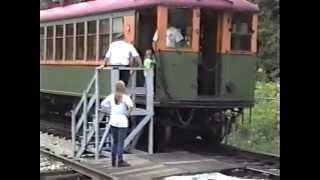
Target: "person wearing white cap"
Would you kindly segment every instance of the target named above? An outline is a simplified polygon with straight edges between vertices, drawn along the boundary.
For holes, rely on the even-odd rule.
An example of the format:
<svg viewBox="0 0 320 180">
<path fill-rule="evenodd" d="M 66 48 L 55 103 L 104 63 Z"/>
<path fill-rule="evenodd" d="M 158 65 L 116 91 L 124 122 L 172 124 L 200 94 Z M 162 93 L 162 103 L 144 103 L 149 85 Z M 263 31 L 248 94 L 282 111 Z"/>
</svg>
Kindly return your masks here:
<svg viewBox="0 0 320 180">
<path fill-rule="evenodd" d="M 140 57 L 136 49 L 133 45 L 129 43 L 124 40 L 124 34 L 120 33 L 115 36 L 114 35 L 114 40 L 110 45 L 108 50 L 105 56 L 105 62 L 98 68 L 100 69 L 104 67 L 109 65 L 112 66 L 116 66 L 133 67 L 134 65 L 135 59 L 139 64 L 141 61 Z M 120 79 L 124 81 L 126 85 L 127 84 L 130 76 L 130 72 L 127 70 L 124 70 L 120 71 Z"/>
</svg>

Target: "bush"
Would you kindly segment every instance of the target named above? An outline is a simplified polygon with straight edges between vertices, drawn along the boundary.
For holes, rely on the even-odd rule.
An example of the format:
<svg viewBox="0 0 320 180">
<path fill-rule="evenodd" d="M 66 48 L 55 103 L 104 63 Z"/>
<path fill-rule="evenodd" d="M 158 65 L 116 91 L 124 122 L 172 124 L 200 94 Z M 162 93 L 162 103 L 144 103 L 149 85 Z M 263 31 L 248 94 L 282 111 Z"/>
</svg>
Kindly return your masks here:
<svg viewBox="0 0 320 180">
<path fill-rule="evenodd" d="M 250 0 L 250 1 L 259 5 L 260 10 L 259 14 L 258 33 L 258 61 L 257 68 L 261 68 L 265 71 L 266 75 L 268 81 L 273 81 L 280 77 L 280 51 L 279 47 L 280 35 L 280 27 L 279 23 L 280 17 L 280 0 Z"/>
<path fill-rule="evenodd" d="M 277 87 L 276 83 L 272 82 L 265 83 L 263 82 L 257 82 L 255 91 L 256 101 L 254 108 L 252 110 L 252 121 L 253 122 L 249 123 L 249 111 L 247 108 L 245 111 L 245 120 L 243 124 L 239 122 L 239 126 L 238 130 L 233 132 L 228 138 L 229 144 L 245 149 L 256 151 L 260 151 L 265 152 L 277 154 L 279 153 L 279 132 L 277 120 L 277 100 L 271 99 L 259 99 L 259 97 L 270 98 L 276 98 L 277 94 Z"/>
</svg>

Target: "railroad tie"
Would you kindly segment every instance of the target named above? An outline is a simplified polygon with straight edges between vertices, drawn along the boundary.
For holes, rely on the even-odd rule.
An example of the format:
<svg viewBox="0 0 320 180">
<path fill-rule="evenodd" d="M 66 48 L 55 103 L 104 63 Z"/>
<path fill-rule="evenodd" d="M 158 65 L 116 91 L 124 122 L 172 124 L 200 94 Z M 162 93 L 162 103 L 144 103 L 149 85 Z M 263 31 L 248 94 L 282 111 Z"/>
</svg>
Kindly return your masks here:
<svg viewBox="0 0 320 180">
<path fill-rule="evenodd" d="M 161 165 L 156 165 L 143 167 L 134 169 L 126 170 L 127 171 L 123 171 L 111 173 L 109 173 L 113 176 L 122 175 L 131 173 L 135 173 L 143 171 L 152 170 L 159 169 L 165 167 L 164 165 L 160 164 Z"/>
</svg>

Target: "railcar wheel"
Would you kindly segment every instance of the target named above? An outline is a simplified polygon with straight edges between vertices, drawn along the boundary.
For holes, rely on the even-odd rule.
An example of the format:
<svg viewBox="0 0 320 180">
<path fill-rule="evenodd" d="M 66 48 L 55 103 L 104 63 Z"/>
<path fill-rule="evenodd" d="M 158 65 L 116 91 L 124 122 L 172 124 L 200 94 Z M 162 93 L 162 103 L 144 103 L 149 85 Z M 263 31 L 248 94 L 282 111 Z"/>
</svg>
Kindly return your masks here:
<svg viewBox="0 0 320 180">
<path fill-rule="evenodd" d="M 164 136 L 163 146 L 165 146 L 165 147 L 169 145 L 172 135 L 172 126 L 170 125 L 165 125 L 164 128 L 164 132 L 163 136 Z"/>
<path fill-rule="evenodd" d="M 161 151 L 165 150 L 168 147 L 172 137 L 172 126 L 168 124 L 162 124 L 161 126 L 160 124 L 158 135 L 157 133 L 158 139 L 157 137 L 158 141 L 158 146 L 157 150 L 158 149 Z"/>
<path fill-rule="evenodd" d="M 203 140 L 207 142 L 208 144 L 213 145 L 214 145 L 214 146 L 219 144 L 221 143 L 223 139 L 222 131 L 220 128 L 218 131 L 214 131 L 212 130 L 209 132 L 203 134 L 202 136 Z"/>
<path fill-rule="evenodd" d="M 47 111 L 47 108 L 46 104 L 42 103 L 41 102 L 40 109 L 40 115 L 45 115 Z"/>
<path fill-rule="evenodd" d="M 48 114 L 48 104 L 46 100 L 42 98 L 40 98 L 40 116 L 42 116 L 46 114 L 47 112 Z"/>
</svg>

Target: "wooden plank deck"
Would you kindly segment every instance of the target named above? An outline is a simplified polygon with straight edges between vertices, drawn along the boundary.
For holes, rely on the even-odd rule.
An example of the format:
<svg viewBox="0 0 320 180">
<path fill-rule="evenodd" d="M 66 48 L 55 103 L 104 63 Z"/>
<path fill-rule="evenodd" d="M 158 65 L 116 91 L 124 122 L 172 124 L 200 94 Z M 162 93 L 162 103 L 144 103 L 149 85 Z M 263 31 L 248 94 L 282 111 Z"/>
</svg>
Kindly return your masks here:
<svg viewBox="0 0 320 180">
<path fill-rule="evenodd" d="M 132 166 L 128 167 L 114 168 L 111 165 L 111 160 L 108 158 L 97 160 L 92 160 L 86 159 L 82 160 L 82 164 L 91 168 L 98 170 L 107 176 L 113 179 L 123 180 L 132 179 L 140 180 L 157 179 L 167 176 L 208 172 L 216 172 L 224 169 L 237 168 L 242 168 L 239 166 L 233 165 L 222 162 L 215 159 L 209 159 L 205 157 L 195 154 L 187 152 L 181 152 L 165 153 L 151 154 L 142 154 L 136 155 L 128 154 L 124 155 L 124 159 Z"/>
</svg>

